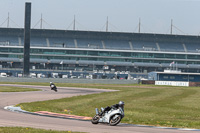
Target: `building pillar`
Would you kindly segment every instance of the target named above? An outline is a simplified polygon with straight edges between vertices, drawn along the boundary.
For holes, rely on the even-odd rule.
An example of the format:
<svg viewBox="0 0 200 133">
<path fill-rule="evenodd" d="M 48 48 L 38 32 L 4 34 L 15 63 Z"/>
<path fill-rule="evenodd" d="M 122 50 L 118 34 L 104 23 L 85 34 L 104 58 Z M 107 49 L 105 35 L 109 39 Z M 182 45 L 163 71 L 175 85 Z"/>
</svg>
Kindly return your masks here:
<svg viewBox="0 0 200 133">
<path fill-rule="evenodd" d="M 30 56 L 30 34 L 31 18 L 31 3 L 28 3 L 28 1 L 25 5 L 25 15 L 24 30 L 24 55 L 23 70 L 23 75 L 24 77 L 28 77 L 29 76 Z"/>
</svg>

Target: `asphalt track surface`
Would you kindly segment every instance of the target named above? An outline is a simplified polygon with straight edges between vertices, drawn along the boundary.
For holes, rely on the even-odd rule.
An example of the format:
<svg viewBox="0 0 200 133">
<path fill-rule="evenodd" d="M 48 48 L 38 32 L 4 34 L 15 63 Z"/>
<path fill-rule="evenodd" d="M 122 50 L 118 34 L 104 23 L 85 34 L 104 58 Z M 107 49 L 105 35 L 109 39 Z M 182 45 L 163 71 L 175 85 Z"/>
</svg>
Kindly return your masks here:
<svg viewBox="0 0 200 133">
<path fill-rule="evenodd" d="M 89 121 L 82 121 L 78 120 L 66 119 L 47 117 L 36 115 L 34 115 L 23 113 L 12 112 L 4 109 L 5 106 L 11 105 L 15 105 L 19 103 L 28 102 L 48 100 L 53 99 L 57 99 L 66 97 L 70 97 L 80 95 L 84 95 L 109 91 L 111 91 L 112 90 L 94 89 L 81 88 L 63 87 L 59 87 L 59 88 L 58 92 L 51 91 L 49 87 L 50 86 L 41 86 L 19 85 L 6 85 L 0 84 L 0 87 L 7 86 L 14 86 L 27 87 L 41 89 L 44 91 L 30 92 L 0 92 L 0 126 L 3 127 L 7 126 L 12 127 L 14 126 L 29 127 L 45 129 L 60 130 L 74 131 L 94 133 L 196 133 L 200 133 L 199 131 L 182 130 L 172 129 L 166 129 L 144 126 L 139 126 L 127 124 L 120 124 L 116 126 L 110 126 L 106 124 L 100 124 L 94 125 Z"/>
</svg>

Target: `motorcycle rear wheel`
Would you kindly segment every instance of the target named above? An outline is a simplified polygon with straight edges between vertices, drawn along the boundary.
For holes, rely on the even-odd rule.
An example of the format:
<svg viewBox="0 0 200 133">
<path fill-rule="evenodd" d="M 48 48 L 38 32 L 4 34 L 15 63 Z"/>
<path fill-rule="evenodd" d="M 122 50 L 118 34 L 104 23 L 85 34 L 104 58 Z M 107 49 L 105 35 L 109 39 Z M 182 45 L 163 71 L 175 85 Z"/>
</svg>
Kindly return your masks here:
<svg viewBox="0 0 200 133">
<path fill-rule="evenodd" d="M 91 119 L 92 124 L 98 124 L 99 123 L 99 119 L 100 119 L 99 115 L 95 115 L 92 119 L 92 121 Z"/>
<path fill-rule="evenodd" d="M 109 121 L 110 126 L 114 126 L 118 124 L 119 123 L 120 123 L 122 117 L 120 116 L 122 115 L 117 115 L 117 117 L 115 118 L 116 115 L 115 115 L 111 117 L 110 122 Z"/>
</svg>

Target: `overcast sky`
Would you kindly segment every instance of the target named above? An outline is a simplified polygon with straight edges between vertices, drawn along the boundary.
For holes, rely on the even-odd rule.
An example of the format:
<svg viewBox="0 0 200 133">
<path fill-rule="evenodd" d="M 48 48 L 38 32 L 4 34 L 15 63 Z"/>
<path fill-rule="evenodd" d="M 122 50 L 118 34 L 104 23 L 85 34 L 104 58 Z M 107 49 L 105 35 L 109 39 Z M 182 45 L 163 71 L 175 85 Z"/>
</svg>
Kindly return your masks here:
<svg viewBox="0 0 200 133">
<path fill-rule="evenodd" d="M 40 28 L 39 20 L 41 19 L 41 13 L 44 20 L 42 24 L 44 29 L 64 29 L 73 30 L 73 20 L 75 14 L 76 22 L 76 30 L 104 31 L 106 30 L 106 21 L 108 15 L 109 27 L 108 26 L 109 31 L 126 32 L 138 32 L 139 18 L 141 19 L 141 33 L 153 33 L 170 34 L 171 19 L 173 19 L 173 34 L 194 35 L 200 35 L 200 0 L 0 0 L 0 27 L 7 27 L 7 20 L 9 12 L 10 21 L 9 26 L 16 28 L 20 27 L 24 27 L 24 16 L 25 2 L 32 2 L 32 13 L 31 28 Z"/>
</svg>

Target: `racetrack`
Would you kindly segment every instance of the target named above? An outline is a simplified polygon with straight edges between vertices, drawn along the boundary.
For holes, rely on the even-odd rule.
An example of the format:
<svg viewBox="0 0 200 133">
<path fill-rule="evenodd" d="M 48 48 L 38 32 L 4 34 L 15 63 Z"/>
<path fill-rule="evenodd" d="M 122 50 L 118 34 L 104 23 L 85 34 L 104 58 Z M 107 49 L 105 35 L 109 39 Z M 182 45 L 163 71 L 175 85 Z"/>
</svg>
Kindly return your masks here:
<svg viewBox="0 0 200 133">
<path fill-rule="evenodd" d="M 41 86 L 21 85 L 6 85 L 0 84 L 0 87 L 5 86 L 15 86 L 26 87 L 41 89 L 44 91 L 24 92 L 0 92 L 0 126 L 16 126 L 29 127 L 47 129 L 60 130 L 77 131 L 81 132 L 98 133 L 162 133 L 172 133 L 170 132 L 177 133 L 195 133 L 199 131 L 192 131 L 171 129 L 167 129 L 147 127 L 142 127 L 133 125 L 125 124 L 120 124 L 117 126 L 109 126 L 106 124 L 102 124 L 94 125 L 89 121 L 84 121 L 68 119 L 54 118 L 28 114 L 22 113 L 13 112 L 6 110 L 4 110 L 4 107 L 10 105 L 15 105 L 19 103 L 28 102 L 48 100 L 52 99 L 56 99 L 80 95 L 84 95 L 96 93 L 99 93 L 107 91 L 113 91 L 111 90 L 95 89 L 64 87 L 60 87 L 58 88 L 58 92 L 51 91 L 49 87 L 50 86 Z"/>
</svg>

